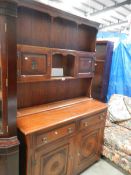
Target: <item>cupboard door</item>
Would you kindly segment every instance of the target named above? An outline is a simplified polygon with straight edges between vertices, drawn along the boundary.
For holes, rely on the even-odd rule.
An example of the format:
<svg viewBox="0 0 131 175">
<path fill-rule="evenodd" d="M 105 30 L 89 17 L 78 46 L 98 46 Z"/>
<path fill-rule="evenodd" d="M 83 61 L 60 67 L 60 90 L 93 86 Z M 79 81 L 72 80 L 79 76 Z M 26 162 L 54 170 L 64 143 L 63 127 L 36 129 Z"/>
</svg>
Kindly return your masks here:
<svg viewBox="0 0 131 175">
<path fill-rule="evenodd" d="M 43 49 L 39 47 L 27 46 L 19 46 L 18 49 L 18 69 L 17 71 L 18 81 L 28 81 L 26 82 L 35 81 L 40 81 L 42 80 L 50 77 L 51 67 L 51 60 L 50 56 L 49 51 L 43 48 Z"/>
<path fill-rule="evenodd" d="M 78 137 L 77 144 L 77 153 L 76 157 L 77 156 L 76 160 L 77 160 L 76 168 L 76 172 L 79 173 L 85 169 L 99 159 L 101 150 L 101 145 L 103 129 L 102 129 L 99 128 L 95 130 L 89 133 L 88 134 L 86 130 L 81 132 Z"/>
<path fill-rule="evenodd" d="M 44 146 L 35 151 L 35 154 L 33 162 L 35 162 L 35 164 L 33 168 L 33 175 L 72 175 L 73 158 L 73 154 L 72 152 L 73 148 L 72 146 L 72 142 L 68 141 L 64 141 L 66 140 L 64 139 L 65 140 L 58 143 L 58 142 L 48 146 L 46 146 L 46 150 Z"/>
<path fill-rule="evenodd" d="M 48 64 L 47 54 L 34 54 L 26 53 L 22 53 L 21 56 L 21 76 L 27 75 L 28 77 L 28 75 L 32 76 L 39 75 L 46 75 L 47 73 L 47 62 Z"/>
<path fill-rule="evenodd" d="M 90 53 L 83 53 L 85 54 L 81 54 L 78 56 L 78 60 L 77 63 L 78 61 L 77 72 L 77 76 L 80 78 L 88 77 L 92 77 L 94 74 L 94 54 Z"/>
</svg>

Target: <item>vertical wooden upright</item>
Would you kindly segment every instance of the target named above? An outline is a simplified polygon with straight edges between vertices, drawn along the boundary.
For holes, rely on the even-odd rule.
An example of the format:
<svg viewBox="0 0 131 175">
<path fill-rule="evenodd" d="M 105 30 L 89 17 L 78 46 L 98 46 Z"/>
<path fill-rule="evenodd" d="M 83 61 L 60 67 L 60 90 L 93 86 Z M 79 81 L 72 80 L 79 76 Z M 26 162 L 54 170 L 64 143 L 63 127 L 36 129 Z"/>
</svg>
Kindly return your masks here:
<svg viewBox="0 0 131 175">
<path fill-rule="evenodd" d="M 1 122 L 2 128 L 0 134 L 0 174 L 3 175 L 18 175 L 19 161 L 18 157 L 19 153 L 19 143 L 17 138 L 16 127 L 16 110 L 17 106 L 16 93 L 17 92 L 16 85 L 16 31 L 16 26 L 17 8 L 17 4 L 15 0 L 0 0 L 0 49 L 1 71 L 1 75 L 2 89 L 2 109 Z"/>
</svg>

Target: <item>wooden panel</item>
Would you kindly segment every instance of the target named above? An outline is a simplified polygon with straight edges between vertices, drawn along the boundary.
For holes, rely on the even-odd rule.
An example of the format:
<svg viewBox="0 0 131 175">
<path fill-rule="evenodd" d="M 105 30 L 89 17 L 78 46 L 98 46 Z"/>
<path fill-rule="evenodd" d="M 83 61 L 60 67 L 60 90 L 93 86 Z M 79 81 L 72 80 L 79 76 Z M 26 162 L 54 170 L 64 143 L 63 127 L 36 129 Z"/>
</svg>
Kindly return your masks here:
<svg viewBox="0 0 131 175">
<path fill-rule="evenodd" d="M 88 26 L 81 24 L 83 25 L 79 25 L 78 28 L 78 50 L 83 51 L 94 52 L 95 50 L 95 43 L 96 33 L 97 33 L 96 29 L 94 29 Z"/>
<path fill-rule="evenodd" d="M 51 21 L 51 17 L 47 14 L 39 12 L 26 8 L 21 8 L 21 6 L 18 10 L 17 30 L 17 40 L 19 44 L 24 44 L 40 46 L 48 46 L 49 48 L 50 44 Z M 23 32 L 23 29 L 26 29 L 26 32 Z"/>
<path fill-rule="evenodd" d="M 94 74 L 94 59 L 95 55 L 94 53 L 90 53 L 86 52 L 88 53 L 82 52 L 84 53 L 80 52 L 78 55 L 77 61 L 78 61 L 77 65 L 78 67 L 77 72 L 77 76 L 80 77 L 92 77 Z"/>
<path fill-rule="evenodd" d="M 54 18 L 53 24 L 53 28 L 52 33 L 53 31 L 52 38 L 53 36 L 52 41 L 53 42 L 52 47 L 56 48 L 69 49 L 76 50 L 77 48 L 77 24 L 73 22 L 60 18 Z"/>
<path fill-rule="evenodd" d="M 38 105 L 51 102 L 77 97 L 84 96 L 86 95 L 89 88 L 90 79 L 73 79 L 73 80 L 69 80 L 61 81 L 63 80 L 46 81 L 46 84 L 45 82 L 29 83 L 19 83 L 18 86 L 18 90 L 17 94 L 18 100 L 18 108 L 30 107 L 31 106 Z"/>
<path fill-rule="evenodd" d="M 51 131 L 44 133 L 46 132 L 37 133 L 36 140 L 35 144 L 39 146 L 42 145 L 46 144 L 61 138 L 69 135 L 75 132 L 75 124 L 71 124 L 60 128 L 57 128 Z"/>
<path fill-rule="evenodd" d="M 77 150 L 76 159 L 75 157 L 76 162 L 75 167 L 76 171 L 76 174 L 78 174 L 95 162 L 100 158 L 101 146 L 103 134 L 103 130 L 100 125 L 98 127 L 96 124 L 96 128 L 92 128 L 94 129 L 90 132 L 85 131 L 80 133 L 79 134 L 77 138 L 76 144 Z"/>
<path fill-rule="evenodd" d="M 25 53 L 23 55 L 22 53 L 21 66 L 21 75 L 41 75 L 46 74 L 47 68 L 47 55 L 43 54 L 45 55 Z"/>
<path fill-rule="evenodd" d="M 79 25 L 78 28 L 78 50 L 85 51 L 90 51 L 89 48 L 90 43 L 89 42 L 90 32 L 89 34 L 87 26 L 83 25 Z"/>
<path fill-rule="evenodd" d="M 18 56 L 17 67 L 17 76 L 18 82 L 26 82 L 41 81 L 50 77 L 51 67 L 51 60 L 50 51 L 48 48 L 42 47 L 33 46 L 23 45 L 17 45 L 17 52 Z"/>
<path fill-rule="evenodd" d="M 65 139 L 58 142 L 55 142 L 51 145 L 49 145 L 46 147 L 43 146 L 38 149 L 34 152 L 34 158 L 32 162 L 36 162 L 35 166 L 32 166 L 32 175 L 37 175 L 35 174 L 42 175 L 72 175 L 73 163 L 73 159 L 71 159 L 73 156 L 73 149 L 74 145 L 71 139 L 69 139 L 65 138 Z"/>
<path fill-rule="evenodd" d="M 80 59 L 79 57 L 79 64 L 78 68 L 79 66 L 78 72 L 81 73 L 91 73 L 92 71 L 91 67 L 92 69 L 92 60 L 89 58 L 85 58 L 81 57 Z"/>
<path fill-rule="evenodd" d="M 90 45 L 89 43 L 89 49 L 87 49 L 91 52 L 95 52 L 96 50 L 96 38 L 97 30 L 94 28 L 92 28 L 89 32 L 90 34 L 89 41 Z"/>
</svg>

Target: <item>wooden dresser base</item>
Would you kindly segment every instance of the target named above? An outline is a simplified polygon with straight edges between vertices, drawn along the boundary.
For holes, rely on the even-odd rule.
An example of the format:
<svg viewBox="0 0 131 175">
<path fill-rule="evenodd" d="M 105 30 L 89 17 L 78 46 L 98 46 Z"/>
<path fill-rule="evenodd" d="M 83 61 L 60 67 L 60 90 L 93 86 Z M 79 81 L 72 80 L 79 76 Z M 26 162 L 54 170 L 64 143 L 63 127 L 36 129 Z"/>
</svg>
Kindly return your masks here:
<svg viewBox="0 0 131 175">
<path fill-rule="evenodd" d="M 29 110 L 25 109 L 19 111 L 19 116 L 17 119 L 17 124 L 19 132 L 20 146 L 20 174 L 23 175 L 74 175 L 78 174 L 99 159 L 103 140 L 103 134 L 105 122 L 106 114 L 106 108 L 107 108 L 105 104 L 89 98 L 83 100 L 83 98 L 77 103 L 72 103 L 69 105 L 64 105 L 64 101 L 62 104 L 65 106 L 60 105 L 61 102 L 57 103 L 59 107 L 55 106 L 53 109 L 48 106 L 48 110 L 41 110 L 41 112 L 31 113 L 31 107 Z M 66 100 L 65 104 L 68 104 Z M 35 107 L 32 111 L 34 112 Z"/>
</svg>

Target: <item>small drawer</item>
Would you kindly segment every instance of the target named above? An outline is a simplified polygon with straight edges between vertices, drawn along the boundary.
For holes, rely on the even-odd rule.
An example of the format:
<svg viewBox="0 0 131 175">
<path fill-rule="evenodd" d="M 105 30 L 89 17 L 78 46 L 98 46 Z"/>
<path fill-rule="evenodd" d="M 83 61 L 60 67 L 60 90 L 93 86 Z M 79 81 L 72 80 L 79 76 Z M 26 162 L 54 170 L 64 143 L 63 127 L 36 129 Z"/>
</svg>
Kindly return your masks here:
<svg viewBox="0 0 131 175">
<path fill-rule="evenodd" d="M 75 123 L 71 124 L 70 124 L 60 128 L 57 128 L 48 132 L 40 133 L 40 134 L 36 136 L 36 141 L 37 145 L 46 144 L 52 142 L 50 141 L 54 141 L 58 139 L 71 134 L 75 132 Z"/>
<path fill-rule="evenodd" d="M 92 125 L 94 125 L 101 122 L 104 122 L 106 117 L 106 112 L 102 112 L 104 113 L 101 113 L 94 115 L 90 117 L 90 116 L 81 120 L 80 123 L 80 129 L 84 129 Z"/>
</svg>

